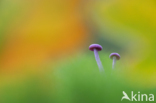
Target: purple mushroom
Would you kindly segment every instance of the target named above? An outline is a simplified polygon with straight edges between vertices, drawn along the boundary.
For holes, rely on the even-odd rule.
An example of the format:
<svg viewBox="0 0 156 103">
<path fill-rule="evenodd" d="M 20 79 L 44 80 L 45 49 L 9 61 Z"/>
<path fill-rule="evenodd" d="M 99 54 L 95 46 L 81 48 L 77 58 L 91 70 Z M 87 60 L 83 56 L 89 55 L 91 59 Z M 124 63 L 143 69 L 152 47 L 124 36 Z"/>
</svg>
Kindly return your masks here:
<svg viewBox="0 0 156 103">
<path fill-rule="evenodd" d="M 114 69 L 115 68 L 116 60 L 119 60 L 120 59 L 120 55 L 117 53 L 111 53 L 109 57 L 112 59 L 113 59 L 112 68 Z"/>
<path fill-rule="evenodd" d="M 98 44 L 92 44 L 89 46 L 89 50 L 94 51 L 95 58 L 100 71 L 100 72 L 104 71 L 103 67 L 98 54 L 99 53 L 97 52 L 102 50 L 102 46 Z"/>
</svg>

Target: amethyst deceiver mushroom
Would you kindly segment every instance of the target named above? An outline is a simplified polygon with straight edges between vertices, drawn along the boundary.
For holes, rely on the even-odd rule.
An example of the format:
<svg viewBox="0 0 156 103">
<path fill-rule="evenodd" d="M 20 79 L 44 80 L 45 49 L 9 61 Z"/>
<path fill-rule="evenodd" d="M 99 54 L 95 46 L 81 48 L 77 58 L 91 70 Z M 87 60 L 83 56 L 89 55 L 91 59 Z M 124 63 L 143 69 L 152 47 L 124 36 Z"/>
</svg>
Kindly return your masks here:
<svg viewBox="0 0 156 103">
<path fill-rule="evenodd" d="M 102 46 L 98 44 L 92 44 L 89 46 L 89 50 L 94 51 L 95 58 L 100 71 L 100 72 L 104 71 L 103 67 L 98 54 L 99 53 L 97 52 L 102 50 Z"/>
<path fill-rule="evenodd" d="M 119 60 L 120 59 L 120 55 L 117 53 L 111 53 L 109 57 L 111 58 L 109 59 L 113 59 L 112 68 L 114 69 L 115 68 L 116 60 Z"/>
</svg>

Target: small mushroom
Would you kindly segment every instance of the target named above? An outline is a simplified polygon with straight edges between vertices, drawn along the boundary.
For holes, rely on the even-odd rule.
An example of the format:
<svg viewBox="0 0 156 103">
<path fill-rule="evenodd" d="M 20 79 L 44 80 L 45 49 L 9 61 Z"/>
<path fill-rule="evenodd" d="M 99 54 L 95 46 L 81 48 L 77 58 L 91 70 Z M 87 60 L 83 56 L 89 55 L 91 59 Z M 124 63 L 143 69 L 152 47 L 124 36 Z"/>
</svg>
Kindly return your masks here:
<svg viewBox="0 0 156 103">
<path fill-rule="evenodd" d="M 102 46 L 98 44 L 92 44 L 89 46 L 89 50 L 94 51 L 95 58 L 100 71 L 100 72 L 104 71 L 103 67 L 98 54 L 99 53 L 97 52 L 102 50 Z"/>
<path fill-rule="evenodd" d="M 120 55 L 117 53 L 111 53 L 109 57 L 111 58 L 109 59 L 113 59 L 112 68 L 114 69 L 115 68 L 116 60 L 119 60 L 120 59 Z"/>
</svg>

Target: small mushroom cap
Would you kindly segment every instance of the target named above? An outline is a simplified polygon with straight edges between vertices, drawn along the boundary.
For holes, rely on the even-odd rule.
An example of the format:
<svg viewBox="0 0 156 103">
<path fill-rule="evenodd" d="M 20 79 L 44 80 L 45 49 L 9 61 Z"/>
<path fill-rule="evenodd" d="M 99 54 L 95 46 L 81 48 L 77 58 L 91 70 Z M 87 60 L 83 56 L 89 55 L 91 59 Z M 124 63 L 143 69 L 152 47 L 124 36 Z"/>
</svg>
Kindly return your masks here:
<svg viewBox="0 0 156 103">
<path fill-rule="evenodd" d="M 94 51 L 95 48 L 97 50 L 100 51 L 102 50 L 102 46 L 98 44 L 92 44 L 89 46 L 89 50 Z"/>
<path fill-rule="evenodd" d="M 113 59 L 114 55 L 118 61 L 120 59 L 120 55 L 117 53 L 111 53 L 109 57 L 112 59 Z"/>
</svg>

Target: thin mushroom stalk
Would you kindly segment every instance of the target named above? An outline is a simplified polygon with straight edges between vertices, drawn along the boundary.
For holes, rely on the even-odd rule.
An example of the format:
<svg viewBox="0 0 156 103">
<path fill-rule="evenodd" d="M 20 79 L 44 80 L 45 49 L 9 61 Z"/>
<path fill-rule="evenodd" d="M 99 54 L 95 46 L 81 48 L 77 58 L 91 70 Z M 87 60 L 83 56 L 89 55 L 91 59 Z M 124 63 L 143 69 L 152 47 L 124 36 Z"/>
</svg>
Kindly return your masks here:
<svg viewBox="0 0 156 103">
<path fill-rule="evenodd" d="M 113 59 L 112 68 L 113 70 L 115 68 L 116 62 L 116 61 L 120 59 L 120 55 L 117 53 L 111 53 L 110 56 L 111 59 Z"/>
<path fill-rule="evenodd" d="M 98 44 L 93 44 L 89 46 L 89 50 L 94 51 L 95 58 L 100 72 L 103 72 L 104 70 L 103 66 L 102 65 L 101 61 L 99 57 L 98 51 L 101 51 L 102 50 L 102 46 Z"/>
<path fill-rule="evenodd" d="M 114 55 L 113 60 L 112 67 L 114 70 L 116 63 L 116 57 Z"/>
<path fill-rule="evenodd" d="M 104 70 L 100 59 L 98 53 L 99 52 L 95 49 L 94 48 L 94 53 L 96 61 L 100 71 L 103 71 Z"/>
</svg>

